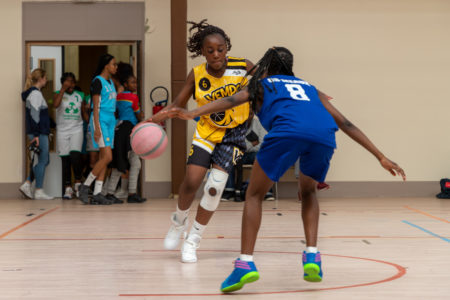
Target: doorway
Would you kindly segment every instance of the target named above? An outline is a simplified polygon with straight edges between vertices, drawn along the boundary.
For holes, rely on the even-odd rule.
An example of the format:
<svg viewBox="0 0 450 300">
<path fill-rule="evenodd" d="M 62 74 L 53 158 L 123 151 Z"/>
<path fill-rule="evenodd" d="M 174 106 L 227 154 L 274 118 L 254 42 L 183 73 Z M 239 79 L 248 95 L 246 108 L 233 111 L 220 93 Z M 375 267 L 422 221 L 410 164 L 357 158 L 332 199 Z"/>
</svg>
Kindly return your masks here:
<svg viewBox="0 0 450 300">
<path fill-rule="evenodd" d="M 36 68 L 41 68 L 46 70 L 48 81 L 47 85 L 41 90 L 49 106 L 49 114 L 52 120 L 56 120 L 55 108 L 53 106 L 53 96 L 55 92 L 60 90 L 61 86 L 60 77 L 65 72 L 71 72 L 75 74 L 77 88 L 86 95 L 90 95 L 90 85 L 96 68 L 99 57 L 105 53 L 109 53 L 115 57 L 117 62 L 122 62 L 131 64 L 138 81 L 139 88 L 137 93 L 139 97 L 141 109 L 145 109 L 143 98 L 141 94 L 143 90 L 140 62 L 140 41 L 132 42 L 68 42 L 60 43 L 32 42 L 26 43 L 26 75 Z M 61 160 L 56 151 L 55 139 L 56 133 L 56 129 L 52 127 L 50 138 L 50 163 L 47 168 L 44 183 L 44 189 L 46 193 L 54 197 L 62 197 L 62 167 Z M 140 184 L 138 188 L 141 189 L 143 178 L 143 169 L 142 167 Z M 28 157 L 25 155 L 26 166 L 29 165 Z"/>
</svg>

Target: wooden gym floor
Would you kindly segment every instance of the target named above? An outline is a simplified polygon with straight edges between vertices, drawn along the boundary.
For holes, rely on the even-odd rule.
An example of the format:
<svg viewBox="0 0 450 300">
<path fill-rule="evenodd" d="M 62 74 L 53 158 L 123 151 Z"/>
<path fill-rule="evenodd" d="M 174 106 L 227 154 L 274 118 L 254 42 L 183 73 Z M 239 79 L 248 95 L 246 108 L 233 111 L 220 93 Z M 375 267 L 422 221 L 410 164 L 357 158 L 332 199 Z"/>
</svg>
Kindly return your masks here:
<svg viewBox="0 0 450 300">
<path fill-rule="evenodd" d="M 64 201 L 59 199 L 49 201 L 14 199 L 0 201 L 0 299 L 261 299 L 450 299 L 450 201 L 431 198 L 397 198 L 333 199 L 321 199 L 321 212 L 319 248 L 323 255 L 324 280 L 320 283 L 309 283 L 302 280 L 300 251 L 304 249 L 304 239 L 300 216 L 300 203 L 293 199 L 264 203 L 263 221 L 256 248 L 255 261 L 261 276 L 259 280 L 231 296 L 220 295 L 219 285 L 232 270 L 232 261 L 239 255 L 242 203 L 222 202 L 206 231 L 198 253 L 199 261 L 195 264 L 184 264 L 179 261 L 179 251 L 165 251 L 162 246 L 164 236 L 169 226 L 169 216 L 175 205 L 174 200 L 167 199 L 151 200 L 143 204 L 128 204 L 109 206 L 83 206 L 78 200 Z"/>
</svg>

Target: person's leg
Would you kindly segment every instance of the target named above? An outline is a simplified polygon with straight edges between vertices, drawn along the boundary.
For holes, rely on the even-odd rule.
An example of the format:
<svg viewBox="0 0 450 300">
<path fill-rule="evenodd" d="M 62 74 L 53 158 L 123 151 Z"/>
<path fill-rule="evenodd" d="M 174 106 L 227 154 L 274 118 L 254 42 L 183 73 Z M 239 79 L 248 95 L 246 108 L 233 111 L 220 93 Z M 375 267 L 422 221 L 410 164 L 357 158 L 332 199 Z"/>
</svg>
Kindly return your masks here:
<svg viewBox="0 0 450 300">
<path fill-rule="evenodd" d="M 299 181 L 302 209 L 302 218 L 306 242 L 306 249 L 303 253 L 302 259 L 304 272 L 304 280 L 311 282 L 319 282 L 322 280 L 321 259 L 320 253 L 317 249 L 317 241 L 320 210 L 316 192 L 317 181 L 310 177 L 305 175 L 301 171 L 299 174 Z"/>
<path fill-rule="evenodd" d="M 101 196 L 101 191 L 103 186 L 103 182 L 108 164 L 112 161 L 112 153 L 111 148 L 108 146 L 100 148 L 99 156 L 99 160 L 95 164 L 92 171 L 88 176 L 84 183 L 80 186 L 80 200 L 85 204 L 89 203 L 88 195 L 88 191 L 89 187 L 95 179 L 95 185 L 94 189 L 93 196 L 98 196 L 95 198 L 99 198 L 99 201 L 95 201 L 95 203 L 106 204 L 111 204 L 110 201 L 105 201 L 106 198 Z"/>
<path fill-rule="evenodd" d="M 38 162 L 34 167 L 34 171 L 36 183 L 36 189 L 42 189 L 45 175 L 45 169 L 49 162 L 49 143 L 48 136 L 46 135 L 40 135 L 39 138 L 39 148 L 40 152 L 38 158 Z"/>
<path fill-rule="evenodd" d="M 63 198 L 66 199 L 72 199 L 71 184 L 71 178 L 72 174 L 71 169 L 71 164 L 70 157 L 71 156 L 67 155 L 65 156 L 61 156 L 62 168 L 62 188 Z"/>
<path fill-rule="evenodd" d="M 301 198 L 302 208 L 302 217 L 306 241 L 306 251 L 304 251 L 302 257 L 304 273 L 304 280 L 311 282 L 321 282 L 323 275 L 321 265 L 321 255 L 317 248 L 317 241 L 320 210 L 316 192 L 317 182 L 324 182 L 334 150 L 333 148 L 318 144 L 313 143 L 300 155 L 299 185 L 300 189 L 299 193 Z"/>
<path fill-rule="evenodd" d="M 320 212 L 319 205 L 316 193 L 316 188 L 317 182 L 311 177 L 307 176 L 300 172 L 299 175 L 299 182 L 302 207 L 302 217 L 306 240 L 306 247 L 317 247 L 318 226 L 319 222 L 319 218 Z"/>
<path fill-rule="evenodd" d="M 253 282 L 259 279 L 259 274 L 253 261 L 253 254 L 258 232 L 260 227 L 262 214 L 262 203 L 265 194 L 273 184 L 273 182 L 262 169 L 257 160 L 255 160 L 252 170 L 249 187 L 247 191 L 242 222 L 241 247 L 241 253 L 240 258 L 235 261 L 235 267 L 233 271 L 221 285 L 221 292 L 232 292 L 241 289 L 245 284 Z"/>
<path fill-rule="evenodd" d="M 187 218 L 190 207 L 194 199 L 195 195 L 203 180 L 208 169 L 206 167 L 194 164 L 188 164 L 186 168 L 186 172 L 183 180 L 180 186 L 176 210 L 171 216 L 172 224 L 164 240 L 164 248 L 170 250 L 175 249 L 178 245 L 180 238 L 187 226 Z"/>
<path fill-rule="evenodd" d="M 228 178 L 228 172 L 214 163 L 213 166 L 206 181 L 202 197 L 200 201 L 195 219 L 181 250 L 182 254 L 182 262 L 197 262 L 196 250 L 199 246 L 203 233 L 207 225 L 218 206 L 219 205 L 221 196 Z"/>
<path fill-rule="evenodd" d="M 258 232 L 260 227 L 262 214 L 262 203 L 264 196 L 273 184 L 273 182 L 265 173 L 262 169 L 257 160 L 255 160 L 252 170 L 249 186 L 247 190 L 242 221 L 241 253 L 245 255 L 253 255 L 254 248 Z"/>
<path fill-rule="evenodd" d="M 139 174 L 141 167 L 141 161 L 138 155 L 136 154 L 132 151 L 130 151 L 129 154 L 129 158 L 130 166 L 128 182 L 128 193 L 129 193 L 127 202 L 128 201 L 129 202 L 141 203 L 146 201 L 146 199 L 141 197 L 137 194 L 137 190 Z"/>
<path fill-rule="evenodd" d="M 44 193 L 43 188 L 45 173 L 46 166 L 49 164 L 49 144 L 48 135 L 39 135 L 39 147 L 40 151 L 39 155 L 38 164 L 34 168 L 34 172 L 36 180 L 36 189 L 34 197 L 36 199 L 44 199 L 49 200 L 54 198 Z"/>
</svg>

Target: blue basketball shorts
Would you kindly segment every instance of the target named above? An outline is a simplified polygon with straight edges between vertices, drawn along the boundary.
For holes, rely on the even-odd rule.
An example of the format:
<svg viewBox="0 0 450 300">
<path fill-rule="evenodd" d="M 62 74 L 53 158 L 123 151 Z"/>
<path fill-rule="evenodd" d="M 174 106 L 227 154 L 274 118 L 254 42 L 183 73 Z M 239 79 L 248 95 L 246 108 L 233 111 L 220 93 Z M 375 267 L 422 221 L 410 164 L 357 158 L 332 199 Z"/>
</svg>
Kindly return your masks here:
<svg viewBox="0 0 450 300">
<path fill-rule="evenodd" d="M 288 169 L 300 158 L 300 169 L 303 174 L 308 176 L 319 182 L 324 182 L 329 168 L 330 162 L 334 152 L 334 148 L 329 146 L 305 140 L 289 138 L 273 137 L 266 137 L 263 142 L 257 156 L 257 160 L 263 170 L 271 180 L 277 182 Z"/>
<path fill-rule="evenodd" d="M 91 115 L 89 128 L 90 128 L 94 148 L 98 148 L 109 147 L 114 148 L 114 134 L 115 130 L 116 120 L 114 113 L 100 111 L 99 116 L 99 120 L 101 132 L 101 136 L 98 143 L 95 140 L 94 135 L 94 131 L 93 116 Z"/>
</svg>

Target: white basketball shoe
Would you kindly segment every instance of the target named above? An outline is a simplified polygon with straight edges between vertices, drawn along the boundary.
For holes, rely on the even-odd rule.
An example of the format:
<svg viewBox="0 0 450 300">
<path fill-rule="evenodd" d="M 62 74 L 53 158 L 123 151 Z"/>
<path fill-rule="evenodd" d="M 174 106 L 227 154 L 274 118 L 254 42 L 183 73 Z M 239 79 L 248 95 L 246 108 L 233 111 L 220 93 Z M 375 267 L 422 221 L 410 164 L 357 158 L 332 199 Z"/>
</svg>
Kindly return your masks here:
<svg viewBox="0 0 450 300">
<path fill-rule="evenodd" d="M 193 263 L 197 262 L 197 258 L 196 251 L 199 246 L 201 238 L 202 237 L 196 234 L 190 234 L 184 242 L 181 251 L 181 261 L 184 263 Z"/>
<path fill-rule="evenodd" d="M 185 234 L 185 232 L 187 225 L 187 217 L 181 225 L 176 219 L 176 213 L 173 213 L 171 217 L 172 224 L 165 238 L 164 243 L 164 248 L 168 250 L 172 250 L 176 248 L 178 245 L 182 234 Z"/>
</svg>

